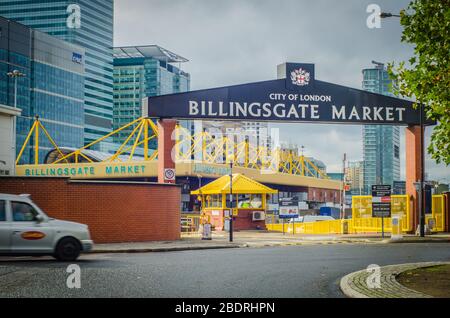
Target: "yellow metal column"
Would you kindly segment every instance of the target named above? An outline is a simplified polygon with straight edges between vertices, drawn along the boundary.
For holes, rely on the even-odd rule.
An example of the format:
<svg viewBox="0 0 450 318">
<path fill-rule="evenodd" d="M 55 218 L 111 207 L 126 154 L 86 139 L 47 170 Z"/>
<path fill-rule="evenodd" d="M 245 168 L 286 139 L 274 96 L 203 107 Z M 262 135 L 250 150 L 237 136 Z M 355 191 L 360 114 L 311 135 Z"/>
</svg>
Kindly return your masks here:
<svg viewBox="0 0 450 318">
<path fill-rule="evenodd" d="M 37 124 L 35 127 L 35 141 L 34 145 L 35 155 L 35 165 L 38 165 L 39 163 L 39 128 L 40 124 L 39 123 L 39 119 L 36 119 L 37 123 Z"/>
<path fill-rule="evenodd" d="M 149 130 L 149 126 L 147 120 L 144 120 L 144 155 L 144 160 L 147 161 L 148 159 L 148 148 L 149 136 L 148 134 Z"/>
</svg>

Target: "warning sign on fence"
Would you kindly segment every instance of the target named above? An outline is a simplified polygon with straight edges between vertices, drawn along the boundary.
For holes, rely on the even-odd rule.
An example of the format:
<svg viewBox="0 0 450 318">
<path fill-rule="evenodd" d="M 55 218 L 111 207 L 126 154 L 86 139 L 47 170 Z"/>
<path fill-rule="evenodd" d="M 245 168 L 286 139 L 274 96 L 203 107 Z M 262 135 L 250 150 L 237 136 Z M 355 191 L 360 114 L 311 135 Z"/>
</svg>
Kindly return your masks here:
<svg viewBox="0 0 450 318">
<path fill-rule="evenodd" d="M 391 196 L 392 190 L 390 185 L 372 185 L 372 217 L 391 217 Z"/>
</svg>

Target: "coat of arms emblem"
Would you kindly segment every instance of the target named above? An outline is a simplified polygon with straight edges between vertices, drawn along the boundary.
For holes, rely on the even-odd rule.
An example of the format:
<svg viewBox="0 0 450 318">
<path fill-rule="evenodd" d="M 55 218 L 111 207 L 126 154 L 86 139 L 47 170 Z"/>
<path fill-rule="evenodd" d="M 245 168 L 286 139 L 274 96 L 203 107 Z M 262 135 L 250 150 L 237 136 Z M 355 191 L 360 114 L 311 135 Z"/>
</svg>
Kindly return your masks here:
<svg viewBox="0 0 450 318">
<path fill-rule="evenodd" d="M 294 70 L 291 74 L 291 79 L 293 84 L 296 85 L 301 86 L 305 86 L 309 85 L 310 79 L 310 73 L 301 68 L 297 70 Z"/>
</svg>

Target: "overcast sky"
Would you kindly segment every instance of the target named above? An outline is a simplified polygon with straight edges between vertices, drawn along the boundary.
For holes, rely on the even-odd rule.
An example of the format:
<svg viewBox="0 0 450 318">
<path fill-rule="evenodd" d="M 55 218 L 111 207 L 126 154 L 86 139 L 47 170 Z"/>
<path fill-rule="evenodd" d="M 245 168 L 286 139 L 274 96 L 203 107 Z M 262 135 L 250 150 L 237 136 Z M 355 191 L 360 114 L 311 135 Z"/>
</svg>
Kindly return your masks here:
<svg viewBox="0 0 450 318">
<path fill-rule="evenodd" d="M 157 44 L 190 60 L 181 67 L 192 75 L 191 90 L 276 79 L 276 65 L 286 62 L 307 62 L 316 64 L 316 79 L 323 80 L 361 89 L 362 69 L 371 67 L 371 61 L 387 62 L 407 60 L 412 52 L 411 47 L 400 43 L 401 29 L 397 18 L 383 20 L 381 29 L 369 29 L 366 24 L 367 16 L 366 9 L 369 4 L 376 3 L 386 12 L 397 13 L 408 4 L 409 0 L 313 0 L 115 0 L 115 46 Z M 345 151 L 351 161 L 362 160 L 362 135 L 361 126 L 298 124 L 284 124 L 278 126 L 282 141 L 305 145 L 307 156 L 313 156 L 327 163 L 329 173 L 342 170 L 342 156 Z M 433 179 L 444 179 L 450 183 L 450 167 L 435 165 L 428 159 L 427 170 Z M 404 178 L 404 136 L 402 132 L 402 175 Z"/>
</svg>

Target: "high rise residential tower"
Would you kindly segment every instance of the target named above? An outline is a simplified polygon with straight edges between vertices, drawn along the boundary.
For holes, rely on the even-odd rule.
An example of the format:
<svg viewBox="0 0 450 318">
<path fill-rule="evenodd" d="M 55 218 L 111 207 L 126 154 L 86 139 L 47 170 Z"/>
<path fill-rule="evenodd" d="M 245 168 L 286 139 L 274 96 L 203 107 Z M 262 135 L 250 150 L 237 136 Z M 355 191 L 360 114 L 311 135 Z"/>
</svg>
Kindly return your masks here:
<svg viewBox="0 0 450 318">
<path fill-rule="evenodd" d="M 362 161 L 357 161 L 355 162 L 349 162 L 348 166 L 346 169 L 345 177 L 346 181 L 350 184 L 352 194 L 361 194 L 363 193 L 364 185 L 364 172 L 363 174 L 364 162 Z"/>
<path fill-rule="evenodd" d="M 33 29 L 38 30 L 71 43 L 82 47 L 86 50 L 85 63 L 86 78 L 84 84 L 84 144 L 88 143 L 101 137 L 112 130 L 113 104 L 113 18 L 114 0 L 90 0 L 36 1 L 18 0 L 12 1 L 0 0 L 0 16 L 16 21 Z"/>
<path fill-rule="evenodd" d="M 363 127 L 363 150 L 364 166 L 363 170 L 364 180 L 364 191 L 366 194 L 370 193 L 372 185 L 381 184 L 393 185 L 394 181 L 400 180 L 400 128 L 395 126 L 369 125 Z M 390 87 L 391 81 L 385 66 L 381 63 L 373 62 L 376 67 L 363 70 L 363 89 L 375 93 L 391 96 Z"/>
</svg>

